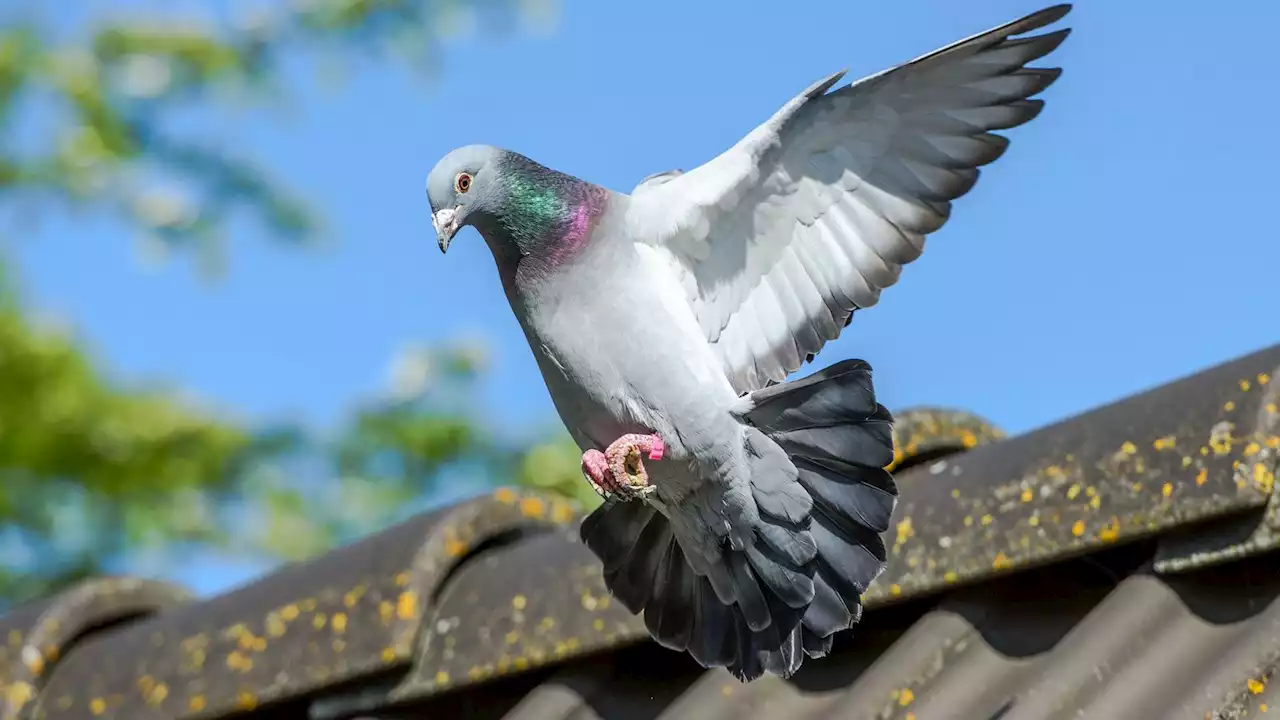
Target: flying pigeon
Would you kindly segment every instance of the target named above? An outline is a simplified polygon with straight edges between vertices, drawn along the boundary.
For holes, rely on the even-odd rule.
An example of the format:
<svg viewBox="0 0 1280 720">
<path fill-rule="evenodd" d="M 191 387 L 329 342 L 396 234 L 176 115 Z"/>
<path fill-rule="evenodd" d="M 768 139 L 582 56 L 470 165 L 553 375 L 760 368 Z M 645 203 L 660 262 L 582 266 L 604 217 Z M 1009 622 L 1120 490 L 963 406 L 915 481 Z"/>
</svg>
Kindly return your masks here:
<svg viewBox="0 0 1280 720">
<path fill-rule="evenodd" d="M 1040 113 L 1044 101 L 1032 98 L 1057 80 L 1061 70 L 1025 67 L 1058 47 L 1070 30 L 1013 38 L 1061 20 L 1071 7 L 1059 4 L 832 91 L 843 71 L 815 83 L 723 154 L 688 172 L 673 171 L 646 177 L 628 196 L 556 171 L 514 152 L 476 144 L 451 151 L 429 172 L 427 191 L 442 253 L 462 226 L 474 226 L 491 250 L 509 303 L 525 334 L 559 415 L 583 453 L 583 473 L 606 499 L 581 525 L 581 537 L 602 563 L 607 588 L 633 613 L 641 613 L 654 640 L 749 682 L 767 672 L 787 678 L 808 658 L 828 654 L 835 634 L 860 621 L 861 596 L 886 565 L 885 533 L 896 505 L 890 413 L 876 399 L 867 362 L 847 359 L 796 381 L 786 379 L 846 328 L 854 312 L 872 306 L 950 216 L 951 202 L 974 187 L 980 167 L 999 158 L 1009 141 L 993 132 L 1025 124 Z"/>
</svg>

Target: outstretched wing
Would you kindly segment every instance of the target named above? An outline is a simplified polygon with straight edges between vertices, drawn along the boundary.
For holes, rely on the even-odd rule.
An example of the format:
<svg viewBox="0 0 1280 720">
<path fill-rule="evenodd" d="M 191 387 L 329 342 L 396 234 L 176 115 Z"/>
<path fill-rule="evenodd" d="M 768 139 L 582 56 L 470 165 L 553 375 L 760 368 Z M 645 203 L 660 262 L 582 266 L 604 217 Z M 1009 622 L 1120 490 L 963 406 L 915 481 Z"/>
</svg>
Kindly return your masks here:
<svg viewBox="0 0 1280 720">
<path fill-rule="evenodd" d="M 652 176 L 635 189 L 627 219 L 629 233 L 677 272 L 698 321 L 740 394 L 781 381 L 842 331 L 854 310 L 876 304 L 881 290 L 895 283 L 903 266 L 921 255 L 926 235 L 940 228 L 949 217 L 952 201 L 972 189 L 980 167 L 999 158 L 1009 141 L 991 131 L 1022 125 L 1039 114 L 1044 101 L 1029 99 L 1057 80 L 1061 70 L 1029 68 L 1025 65 L 1053 51 L 1069 35 L 1066 29 L 1031 37 L 1011 38 L 1059 21 L 1071 7 L 1059 4 L 828 93 L 843 71 L 816 83 L 722 155 L 686 173 Z"/>
</svg>

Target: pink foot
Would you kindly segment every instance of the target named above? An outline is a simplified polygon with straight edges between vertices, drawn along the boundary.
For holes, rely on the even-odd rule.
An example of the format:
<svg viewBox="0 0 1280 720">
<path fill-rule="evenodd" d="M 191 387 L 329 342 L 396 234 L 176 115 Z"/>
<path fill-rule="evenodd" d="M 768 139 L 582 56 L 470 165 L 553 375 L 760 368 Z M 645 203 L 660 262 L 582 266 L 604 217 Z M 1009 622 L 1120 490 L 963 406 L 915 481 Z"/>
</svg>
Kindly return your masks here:
<svg viewBox="0 0 1280 720">
<path fill-rule="evenodd" d="M 594 449 L 590 449 L 582 454 L 582 470 L 588 481 L 596 492 L 603 497 L 618 491 L 618 483 L 609 470 L 607 459 L 601 451 Z"/>
<path fill-rule="evenodd" d="M 583 453 L 582 466 L 584 474 L 595 490 L 604 498 L 614 494 L 626 500 L 646 495 L 657 489 L 648 483 L 648 475 L 643 462 L 644 456 L 653 461 L 661 460 L 665 453 L 665 442 L 657 434 L 628 434 L 617 439 L 602 453 L 594 448 Z"/>
</svg>

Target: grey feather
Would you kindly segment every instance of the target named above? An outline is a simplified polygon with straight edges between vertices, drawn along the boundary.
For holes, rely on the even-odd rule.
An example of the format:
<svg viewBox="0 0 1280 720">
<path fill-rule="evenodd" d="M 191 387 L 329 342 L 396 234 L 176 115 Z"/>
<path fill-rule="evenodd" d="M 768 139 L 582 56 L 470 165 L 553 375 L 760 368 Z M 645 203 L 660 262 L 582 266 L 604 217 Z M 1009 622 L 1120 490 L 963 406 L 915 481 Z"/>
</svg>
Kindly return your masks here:
<svg viewBox="0 0 1280 720">
<path fill-rule="evenodd" d="M 659 643 L 670 649 L 681 651 L 687 649 L 694 629 L 696 614 L 697 591 L 694 574 L 687 563 L 678 543 L 672 542 L 668 546 L 658 570 L 654 576 L 653 603 L 646 607 L 644 619 L 648 630 Z"/>
<path fill-rule="evenodd" d="M 750 482 L 754 499 L 760 511 L 776 519 L 795 524 L 805 523 L 813 506 L 812 500 L 797 481 L 797 469 L 780 447 L 753 427 L 747 430 L 747 448 L 753 459 Z"/>
</svg>

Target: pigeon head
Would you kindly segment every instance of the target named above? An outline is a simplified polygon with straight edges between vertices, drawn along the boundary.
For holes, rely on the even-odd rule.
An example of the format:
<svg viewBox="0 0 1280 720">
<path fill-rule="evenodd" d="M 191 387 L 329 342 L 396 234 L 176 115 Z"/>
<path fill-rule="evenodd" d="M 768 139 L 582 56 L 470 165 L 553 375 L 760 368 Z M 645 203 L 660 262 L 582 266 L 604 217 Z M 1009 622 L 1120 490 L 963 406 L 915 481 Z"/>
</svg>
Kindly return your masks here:
<svg viewBox="0 0 1280 720">
<path fill-rule="evenodd" d="M 438 236 L 438 244 L 442 252 L 446 251 L 453 237 L 461 227 L 474 224 L 481 218 L 498 214 L 500 199 L 497 189 L 503 150 L 483 145 L 470 145 L 453 150 L 441 159 L 429 173 L 426 188 L 433 215 L 432 221 Z"/>
<path fill-rule="evenodd" d="M 470 145 L 452 151 L 438 162 L 428 176 L 427 191 L 441 250 L 446 251 L 457 230 L 469 224 L 480 232 L 501 267 L 512 269 L 525 268 L 525 274 L 552 270 L 576 255 L 591 239 L 597 222 L 608 205 L 610 193 L 603 188 L 546 167 L 518 153 L 481 145 Z"/>
</svg>

